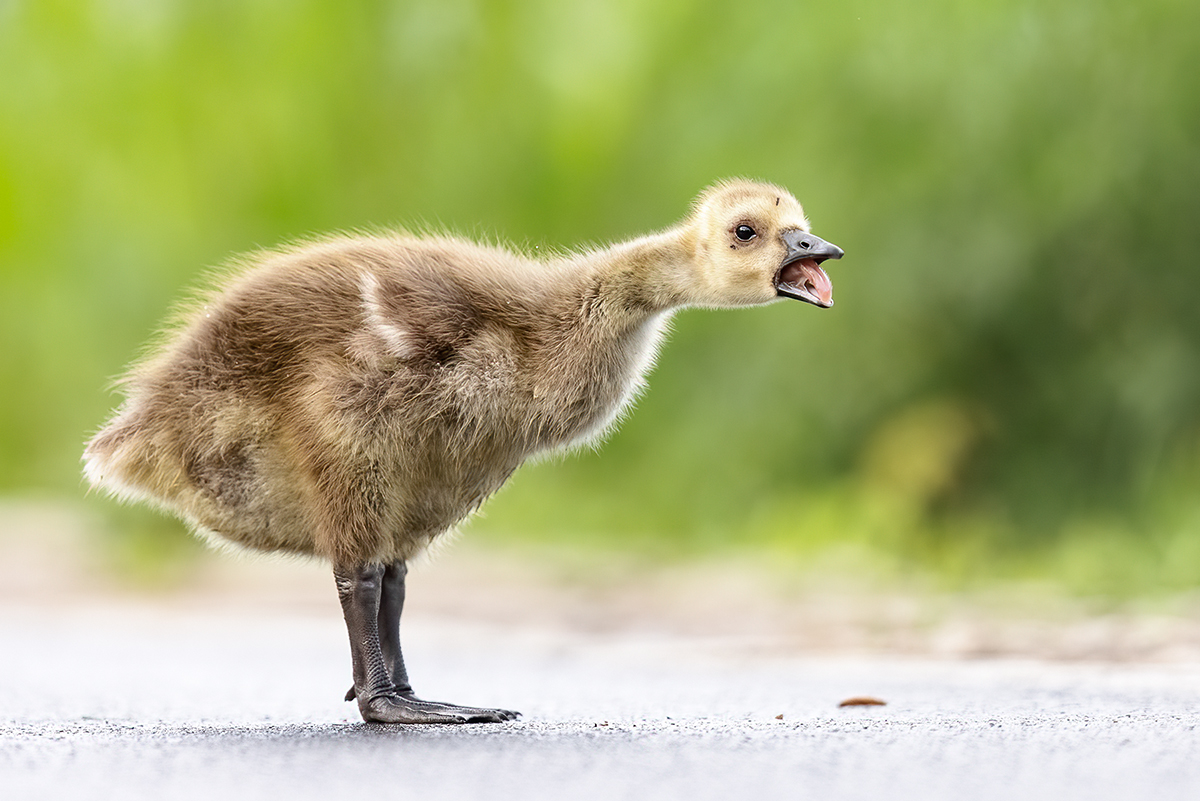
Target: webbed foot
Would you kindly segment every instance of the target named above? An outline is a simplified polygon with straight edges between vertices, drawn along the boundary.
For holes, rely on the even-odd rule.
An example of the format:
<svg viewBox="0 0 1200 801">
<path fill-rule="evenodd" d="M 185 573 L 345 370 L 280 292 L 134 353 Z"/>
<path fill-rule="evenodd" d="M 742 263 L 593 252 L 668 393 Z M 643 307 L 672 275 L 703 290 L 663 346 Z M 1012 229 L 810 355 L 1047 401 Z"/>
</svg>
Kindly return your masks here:
<svg viewBox="0 0 1200 801">
<path fill-rule="evenodd" d="M 426 701 L 412 696 L 391 693 L 377 696 L 365 702 L 360 699 L 359 708 L 364 720 L 370 722 L 401 724 L 453 724 L 502 722 L 516 719 L 521 713 L 509 710 L 468 707 L 439 702 Z"/>
</svg>

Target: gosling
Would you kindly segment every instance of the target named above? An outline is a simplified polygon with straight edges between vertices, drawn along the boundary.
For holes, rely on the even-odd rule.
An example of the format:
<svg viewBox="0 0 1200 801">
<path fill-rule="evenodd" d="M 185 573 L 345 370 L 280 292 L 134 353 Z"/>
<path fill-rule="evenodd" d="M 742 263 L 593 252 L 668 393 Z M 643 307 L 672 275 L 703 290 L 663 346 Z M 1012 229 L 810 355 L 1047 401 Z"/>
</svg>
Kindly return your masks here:
<svg viewBox="0 0 1200 801">
<path fill-rule="evenodd" d="M 145 501 L 179 515 L 208 539 L 257 551 L 277 551 L 321 558 L 330 562 L 350 639 L 354 698 L 365 721 L 387 723 L 506 722 L 520 713 L 421 700 L 410 685 L 398 636 L 408 561 L 476 510 L 530 455 L 584 444 L 601 436 L 640 390 L 673 310 L 685 307 L 732 308 L 793 298 L 824 308 L 832 306 L 832 286 L 820 263 L 843 257 L 842 249 L 812 234 L 801 205 L 783 188 L 739 179 L 719 184 L 699 195 L 688 218 L 673 228 L 610 247 L 540 260 L 451 237 L 371 236 L 338 238 L 249 256 L 241 272 L 207 297 L 162 345 L 124 377 L 125 401 L 85 449 L 85 473 L 90 482 L 124 499 Z"/>
</svg>

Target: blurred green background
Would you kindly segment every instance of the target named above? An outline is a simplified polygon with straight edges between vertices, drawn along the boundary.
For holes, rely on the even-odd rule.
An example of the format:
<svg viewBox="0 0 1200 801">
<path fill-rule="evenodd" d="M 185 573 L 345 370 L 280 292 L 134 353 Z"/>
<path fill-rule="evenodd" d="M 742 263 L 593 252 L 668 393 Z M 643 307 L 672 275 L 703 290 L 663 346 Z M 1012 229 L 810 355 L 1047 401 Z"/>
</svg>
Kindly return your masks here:
<svg viewBox="0 0 1200 801">
<path fill-rule="evenodd" d="M 0 0 L 0 494 L 73 503 L 84 495 L 78 453 L 120 398 L 105 390 L 182 296 L 231 254 L 319 232 L 375 226 L 432 226 L 523 245 L 577 246 L 633 236 L 677 221 L 695 192 L 722 176 L 758 177 L 788 186 L 806 206 L 818 234 L 844 247 L 848 257 L 830 267 L 838 306 L 827 313 L 794 302 L 735 312 L 683 312 L 635 413 L 601 450 L 526 467 L 469 534 L 518 547 L 578 548 L 656 561 L 753 555 L 776 564 L 931 577 L 949 587 L 1011 579 L 1052 581 L 1069 592 L 1116 596 L 1174 593 L 1200 587 L 1200 269 L 1200 4 L 1183 0 L 1040 2 L 1029 0 L 738 3 L 629 0 L 618 2 L 320 2 L 297 0 Z M 195 553 L 179 526 L 91 495 L 85 502 L 105 547 L 151 565 Z"/>
</svg>

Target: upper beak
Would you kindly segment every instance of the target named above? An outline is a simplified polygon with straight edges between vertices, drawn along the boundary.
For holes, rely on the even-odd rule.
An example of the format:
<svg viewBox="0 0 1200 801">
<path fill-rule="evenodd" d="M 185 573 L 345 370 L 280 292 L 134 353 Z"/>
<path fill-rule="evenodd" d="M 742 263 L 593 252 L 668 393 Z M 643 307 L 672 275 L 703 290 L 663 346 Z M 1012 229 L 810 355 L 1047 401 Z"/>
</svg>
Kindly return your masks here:
<svg viewBox="0 0 1200 801">
<path fill-rule="evenodd" d="M 841 248 L 810 233 L 799 229 L 792 229 L 782 232 L 781 237 L 786 247 L 785 256 L 776 275 L 775 284 L 778 295 L 795 298 L 825 308 L 833 306 L 832 285 L 828 277 L 819 265 L 827 259 L 839 259 L 845 254 Z"/>
</svg>

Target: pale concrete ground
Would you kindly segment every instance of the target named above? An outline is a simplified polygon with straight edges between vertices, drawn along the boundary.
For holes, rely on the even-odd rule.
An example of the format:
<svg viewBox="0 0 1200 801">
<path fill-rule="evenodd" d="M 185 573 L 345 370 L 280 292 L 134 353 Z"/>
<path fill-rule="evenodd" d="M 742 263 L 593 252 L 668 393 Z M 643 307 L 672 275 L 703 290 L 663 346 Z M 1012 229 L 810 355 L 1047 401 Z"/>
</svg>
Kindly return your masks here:
<svg viewBox="0 0 1200 801">
<path fill-rule="evenodd" d="M 745 798 L 906 799 L 1193 799 L 1200 796 L 1200 670 L 1180 665 L 1146 667 L 1024 661 L 758 656 L 729 641 L 615 634 L 571 635 L 429 618 L 408 627 L 410 661 L 418 687 L 434 698 L 516 707 L 526 716 L 512 723 L 454 727 L 380 727 L 358 723 L 352 706 L 340 701 L 349 674 L 343 630 L 334 615 L 217 612 L 189 603 L 160 608 L 108 604 L 62 609 L 0 608 L 0 788 L 12 799 L 305 799 L 389 797 L 431 799 L 712 799 Z M 863 693 L 881 697 L 888 706 L 838 709 L 838 700 Z"/>
<path fill-rule="evenodd" d="M 1085 606 L 1017 599 L 886 596 L 827 586 L 789 594 L 754 571 L 703 566 L 652 572 L 609 566 L 597 577 L 578 565 L 548 569 L 466 540 L 412 576 L 404 637 L 415 685 L 426 697 L 520 709 L 526 716 L 514 723 L 464 727 L 364 726 L 341 696 L 350 681 L 348 651 L 329 572 L 317 565 L 215 557 L 172 593 L 131 592 L 114 586 L 85 555 L 86 523 L 50 506 L 8 506 L 0 516 L 0 792 L 3 798 L 325 798 L 352 795 L 422 798 L 589 798 L 1188 799 L 1200 797 L 1200 618 L 1186 600 L 1166 609 L 1092 615 Z M 840 709 L 837 702 L 856 694 L 881 697 L 887 706 Z"/>
</svg>

